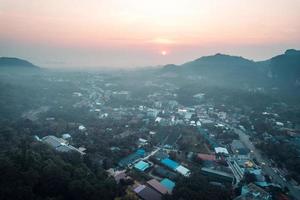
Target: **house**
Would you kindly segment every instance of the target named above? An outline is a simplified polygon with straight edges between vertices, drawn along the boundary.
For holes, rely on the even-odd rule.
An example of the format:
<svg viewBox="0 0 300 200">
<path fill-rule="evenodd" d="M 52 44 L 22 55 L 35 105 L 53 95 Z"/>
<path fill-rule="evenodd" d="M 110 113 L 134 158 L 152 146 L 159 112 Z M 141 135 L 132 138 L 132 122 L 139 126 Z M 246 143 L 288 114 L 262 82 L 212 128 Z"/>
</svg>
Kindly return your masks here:
<svg viewBox="0 0 300 200">
<path fill-rule="evenodd" d="M 139 138 L 138 142 L 140 146 L 143 146 L 148 144 L 148 141 L 146 139 L 140 138 Z"/>
<path fill-rule="evenodd" d="M 177 172 L 186 177 L 190 176 L 191 173 L 190 170 L 185 167 L 181 165 L 180 165 L 174 170 Z"/>
<path fill-rule="evenodd" d="M 134 190 L 134 191 L 141 199 L 146 200 L 160 200 L 162 199 L 162 195 L 160 193 L 153 189 L 145 185 L 138 185 Z"/>
<path fill-rule="evenodd" d="M 78 130 L 84 132 L 82 131 L 86 131 L 86 127 L 82 125 L 81 124 L 78 128 Z"/>
<path fill-rule="evenodd" d="M 167 188 L 155 179 L 150 179 L 152 180 L 147 181 L 147 183 L 151 188 L 156 190 L 158 192 L 163 195 L 168 193 L 169 192 Z"/>
<path fill-rule="evenodd" d="M 220 147 L 215 147 L 214 149 L 216 154 L 227 155 L 229 155 L 228 150 L 226 148 Z"/>
<path fill-rule="evenodd" d="M 169 193 L 171 194 L 174 187 L 175 187 L 175 183 L 169 179 L 168 178 L 164 178 L 160 183 L 167 188 Z"/>
<path fill-rule="evenodd" d="M 139 159 L 143 157 L 145 154 L 145 150 L 143 149 L 138 149 L 137 151 L 131 154 L 119 161 L 118 165 L 121 167 L 129 167 L 127 166 L 131 165 Z"/>
<path fill-rule="evenodd" d="M 143 172 L 144 171 L 150 167 L 150 164 L 144 161 L 140 161 L 134 165 L 134 168 L 138 170 Z"/>
</svg>

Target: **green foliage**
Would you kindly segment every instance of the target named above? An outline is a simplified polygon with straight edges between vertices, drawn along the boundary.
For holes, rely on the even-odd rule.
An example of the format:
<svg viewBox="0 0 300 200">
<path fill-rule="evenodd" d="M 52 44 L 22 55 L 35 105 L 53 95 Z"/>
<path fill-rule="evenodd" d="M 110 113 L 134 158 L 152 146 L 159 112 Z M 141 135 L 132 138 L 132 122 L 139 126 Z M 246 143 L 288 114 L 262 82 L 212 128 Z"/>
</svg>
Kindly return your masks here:
<svg viewBox="0 0 300 200">
<path fill-rule="evenodd" d="M 222 200 L 231 199 L 229 191 L 224 188 L 212 185 L 209 182 L 209 178 L 205 177 L 199 173 L 194 173 L 191 177 L 187 178 L 182 178 L 178 180 L 171 196 L 166 196 L 165 199 L 169 200 L 212 200 L 210 199 L 218 200 Z"/>
<path fill-rule="evenodd" d="M 1 176 L 0 181 L 0 199 L 52 199 L 112 199 L 122 192 L 113 180 L 108 178 L 104 170 L 98 167 L 90 168 L 85 164 L 83 159 L 76 153 L 59 154 L 47 146 L 39 142 L 34 141 L 32 137 L 18 132 L 12 128 L 2 127 L 0 131 L 0 172 Z"/>
</svg>

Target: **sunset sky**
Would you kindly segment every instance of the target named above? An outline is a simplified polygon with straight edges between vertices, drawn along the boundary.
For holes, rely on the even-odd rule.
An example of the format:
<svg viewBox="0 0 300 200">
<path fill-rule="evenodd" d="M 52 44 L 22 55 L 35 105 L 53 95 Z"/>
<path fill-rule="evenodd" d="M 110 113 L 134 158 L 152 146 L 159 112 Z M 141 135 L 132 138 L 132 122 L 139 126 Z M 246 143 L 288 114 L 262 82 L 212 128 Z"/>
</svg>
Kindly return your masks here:
<svg viewBox="0 0 300 200">
<path fill-rule="evenodd" d="M 256 60 L 267 59 L 274 55 L 282 53 L 286 48 L 293 48 L 300 49 L 300 0 L 0 0 L 0 56 L 18 57 L 27 59 L 40 66 L 57 68 L 64 67 L 126 67 L 151 66 L 172 63 L 179 64 L 206 55 L 214 54 L 219 52 L 228 54 L 239 55 Z"/>
</svg>

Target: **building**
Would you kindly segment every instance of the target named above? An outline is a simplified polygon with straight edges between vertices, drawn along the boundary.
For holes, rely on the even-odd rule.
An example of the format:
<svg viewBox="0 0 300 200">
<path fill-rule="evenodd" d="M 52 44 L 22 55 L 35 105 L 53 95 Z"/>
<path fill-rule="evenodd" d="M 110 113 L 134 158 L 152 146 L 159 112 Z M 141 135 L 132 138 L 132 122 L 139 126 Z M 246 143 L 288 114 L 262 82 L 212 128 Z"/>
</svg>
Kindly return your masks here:
<svg viewBox="0 0 300 200">
<path fill-rule="evenodd" d="M 163 195 L 168 193 L 169 192 L 167 188 L 155 179 L 150 179 L 152 180 L 147 181 L 147 183 L 151 188 L 156 190 L 158 192 Z"/>
<path fill-rule="evenodd" d="M 134 190 L 134 191 L 141 199 L 146 200 L 160 200 L 162 199 L 162 195 L 155 190 L 145 185 L 141 185 L 137 186 Z"/>
<path fill-rule="evenodd" d="M 161 177 L 166 177 L 170 179 L 175 179 L 177 176 L 178 175 L 173 172 L 169 170 L 168 170 L 165 168 L 158 166 L 155 167 L 153 172 L 157 175 Z"/>
<path fill-rule="evenodd" d="M 180 165 L 174 170 L 177 172 L 186 177 L 190 176 L 191 173 L 190 170 L 185 167 L 181 165 Z"/>
<path fill-rule="evenodd" d="M 148 141 L 146 139 L 140 138 L 139 138 L 138 142 L 140 146 L 143 146 L 148 144 Z"/>
<path fill-rule="evenodd" d="M 167 167 L 175 171 L 175 170 L 180 164 L 168 158 L 164 158 L 166 159 L 161 160 L 161 163 Z"/>
<path fill-rule="evenodd" d="M 226 182 L 233 183 L 234 179 L 234 176 L 233 175 L 223 171 L 213 169 L 204 167 L 201 168 L 201 173 L 204 175 L 208 176 L 212 178 L 214 178 L 219 181 L 221 180 Z"/>
<path fill-rule="evenodd" d="M 47 144 L 56 150 L 60 152 L 69 152 L 74 151 L 80 153 L 82 155 L 86 154 L 85 153 L 74 147 L 70 145 L 67 144 L 69 143 L 65 140 L 61 138 L 58 138 L 54 136 L 50 135 L 51 136 L 46 136 L 41 139 L 41 141 Z"/>
<path fill-rule="evenodd" d="M 140 161 L 134 165 L 134 168 L 138 170 L 143 172 L 144 171 L 150 167 L 150 164 L 144 161 Z"/>
<path fill-rule="evenodd" d="M 214 149 L 216 154 L 229 155 L 228 150 L 226 148 L 220 147 L 215 147 Z"/>
<path fill-rule="evenodd" d="M 119 161 L 118 165 L 121 167 L 128 167 L 128 166 L 133 164 L 136 161 L 141 158 L 145 155 L 145 150 L 141 149 L 138 149 L 137 151 L 131 154 Z"/>
<path fill-rule="evenodd" d="M 170 194 L 172 193 L 174 186 L 175 188 L 175 183 L 169 179 L 168 178 L 164 178 L 160 183 L 167 188 Z"/>
<path fill-rule="evenodd" d="M 272 199 L 270 194 L 263 189 L 259 187 L 252 183 L 251 183 L 247 185 L 242 187 L 241 195 L 235 198 L 234 200 L 270 200 Z"/>
<path fill-rule="evenodd" d="M 164 158 L 166 159 L 161 160 L 161 163 L 167 167 L 173 170 L 174 171 L 175 171 L 182 175 L 187 177 L 188 176 L 190 175 L 190 170 L 176 162 L 168 158 Z"/>
</svg>

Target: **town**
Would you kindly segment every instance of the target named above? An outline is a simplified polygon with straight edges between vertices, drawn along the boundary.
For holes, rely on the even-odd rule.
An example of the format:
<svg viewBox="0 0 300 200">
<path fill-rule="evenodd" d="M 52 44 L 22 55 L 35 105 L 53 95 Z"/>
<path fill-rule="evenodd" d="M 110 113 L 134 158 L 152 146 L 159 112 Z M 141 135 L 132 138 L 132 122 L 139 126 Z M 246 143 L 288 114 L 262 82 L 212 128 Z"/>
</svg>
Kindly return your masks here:
<svg viewBox="0 0 300 200">
<path fill-rule="evenodd" d="M 190 93 L 182 101 L 179 86 L 159 76 L 156 81 L 147 80 L 143 81 L 139 80 L 139 86 L 133 86 L 134 82 L 123 81 L 119 76 L 113 76 L 105 74 L 75 74 L 62 78 L 48 75 L 44 75 L 45 86 L 49 83 L 53 84 L 70 83 L 78 88 L 64 91 L 58 91 L 52 102 L 45 107 L 45 102 L 41 102 L 41 108 L 31 110 L 22 114 L 23 118 L 39 124 L 47 131 L 39 132 L 35 131 L 33 137 L 37 143 L 46 144 L 57 152 L 62 153 L 76 152 L 83 158 L 88 157 L 93 164 L 103 167 L 108 175 L 114 179 L 116 183 L 125 185 L 125 196 L 147 200 L 167 198 L 165 196 L 179 195 L 172 192 L 180 181 L 191 178 L 196 174 L 206 177 L 209 185 L 222 191 L 227 191 L 231 199 L 287 199 L 291 197 L 297 199 L 300 195 L 296 172 L 292 171 L 290 167 L 277 161 L 276 155 L 270 155 L 267 149 L 267 145 L 285 142 L 294 145 L 298 145 L 299 132 L 294 123 L 279 115 L 280 106 L 269 106 L 262 109 L 239 107 L 239 103 L 220 103 L 218 98 L 222 98 L 221 93 L 217 99 L 212 98 L 211 91 L 204 90 L 200 92 Z M 258 91 L 248 90 L 251 95 L 260 95 Z M 45 94 L 52 89 L 42 86 Z M 76 76 L 87 76 L 87 79 L 81 78 L 79 82 Z M 55 100 L 63 97 L 64 101 Z"/>
</svg>

